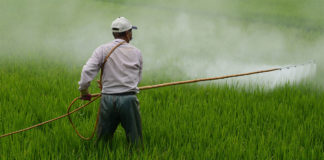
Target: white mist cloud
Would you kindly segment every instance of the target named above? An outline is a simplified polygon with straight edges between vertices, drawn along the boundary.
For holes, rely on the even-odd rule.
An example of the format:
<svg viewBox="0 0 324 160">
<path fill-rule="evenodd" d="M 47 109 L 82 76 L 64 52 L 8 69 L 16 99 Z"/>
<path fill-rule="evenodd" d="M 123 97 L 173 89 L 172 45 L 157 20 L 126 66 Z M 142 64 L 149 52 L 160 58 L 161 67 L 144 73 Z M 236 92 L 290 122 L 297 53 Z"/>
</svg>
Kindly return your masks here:
<svg viewBox="0 0 324 160">
<path fill-rule="evenodd" d="M 144 50 L 146 62 L 147 71 L 163 72 L 164 66 L 177 67 L 182 73 L 179 75 L 186 75 L 185 78 L 197 78 L 210 77 L 233 74 L 269 69 L 295 64 L 303 63 L 310 60 L 319 58 L 321 47 L 320 42 L 312 43 L 305 42 L 303 39 L 297 39 L 294 36 L 295 32 L 285 33 L 275 27 L 261 24 L 251 24 L 247 26 L 221 18 L 220 19 L 198 18 L 186 13 L 181 13 L 167 20 L 164 25 L 153 26 L 160 32 L 149 32 L 149 34 L 157 34 L 148 38 L 140 38 L 138 43 L 142 43 L 147 44 L 140 47 Z M 265 85 L 271 88 L 277 85 L 283 84 L 287 82 L 296 83 L 306 78 L 313 77 L 316 71 L 316 64 L 311 64 L 294 68 L 252 76 L 245 78 L 238 78 L 230 81 L 236 83 Z M 159 38 L 170 43 L 161 43 L 157 46 L 151 47 L 149 42 Z M 166 48 L 162 55 L 158 51 L 160 47 Z M 178 74 L 171 71 L 170 76 Z M 172 27 L 168 26 L 171 22 Z"/>
<path fill-rule="evenodd" d="M 33 3 L 25 2 L 20 5 L 16 2 L 8 1 L 6 8 L 0 7 L 6 14 L 2 14 L 3 21 L 1 35 L 6 38 L 0 40 L 1 54 L 6 54 L 12 50 L 25 51 L 18 54 L 27 55 L 37 49 L 50 58 L 56 57 L 65 58 L 67 63 L 75 63 L 82 66 L 96 47 L 113 39 L 109 27 L 112 20 L 119 16 L 124 16 L 139 27 L 139 30 L 135 31 L 133 44 L 142 50 L 144 58 L 144 79 L 152 79 L 156 77 L 145 77 L 145 75 L 158 75 L 162 74 L 174 80 L 179 80 L 217 76 L 247 72 L 301 63 L 314 59 L 317 63 L 318 73 L 323 75 L 324 53 L 324 38 L 317 38 L 308 40 L 299 35 L 302 31 L 293 27 L 282 28 L 274 24 L 258 23 L 251 21 L 246 21 L 234 16 L 235 10 L 227 9 L 228 4 L 221 0 L 215 1 L 206 1 L 188 5 L 186 1 L 178 1 L 169 5 L 163 1 L 155 2 L 145 2 L 139 1 L 127 3 L 116 3 L 93 1 L 80 1 L 74 0 L 67 3 L 63 0 L 49 1 L 32 0 Z M 241 83 L 266 84 L 271 87 L 286 81 L 298 82 L 306 77 L 311 77 L 316 69 L 315 65 L 311 65 L 294 69 L 237 79 Z M 19 10 L 13 14 L 10 14 L 13 10 Z"/>
</svg>

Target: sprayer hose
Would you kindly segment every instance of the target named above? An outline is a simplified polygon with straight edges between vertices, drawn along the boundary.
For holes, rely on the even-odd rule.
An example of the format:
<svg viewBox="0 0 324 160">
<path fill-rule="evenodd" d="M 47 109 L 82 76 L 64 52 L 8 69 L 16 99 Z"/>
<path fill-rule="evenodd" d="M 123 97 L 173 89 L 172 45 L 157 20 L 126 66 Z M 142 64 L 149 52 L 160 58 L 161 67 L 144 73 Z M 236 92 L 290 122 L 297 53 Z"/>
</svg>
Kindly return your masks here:
<svg viewBox="0 0 324 160">
<path fill-rule="evenodd" d="M 70 116 L 71 114 L 76 112 L 90 104 L 95 101 L 101 97 L 101 96 L 100 92 L 96 94 L 92 94 L 93 99 L 87 103 L 70 112 L 70 110 L 73 105 L 76 101 L 80 99 L 80 97 L 75 98 L 69 105 L 67 113 L 63 115 L 47 121 L 31 126 L 27 128 L 8 133 L 0 136 L 0 138 L 6 137 L 11 135 L 29 130 L 46 124 L 65 117 L 68 116 L 70 122 L 73 128 L 79 137 L 85 140 L 89 140 L 93 138 L 97 127 L 98 123 L 100 108 L 98 109 L 96 121 L 94 129 L 90 137 L 86 137 L 82 136 L 76 128 Z M 240 74 L 236 74 L 218 77 L 207 78 L 191 80 L 183 81 L 179 81 L 154 85 L 139 87 L 140 90 L 144 90 L 169 86 L 177 85 L 182 84 L 194 83 L 203 81 L 207 81 L 224 79 L 236 77 L 245 76 L 250 75 L 263 73 L 277 71 L 277 70 L 281 70 L 283 68 L 274 68 L 274 69 L 255 71 L 257 72 L 251 72 Z"/>
<path fill-rule="evenodd" d="M 46 124 L 57 120 L 65 117 L 70 115 L 71 114 L 76 112 L 85 107 L 99 98 L 102 95 L 97 95 L 95 94 L 93 99 L 87 103 L 72 111 L 68 113 L 55 118 L 47 121 L 42 122 L 38 124 L 31 126 L 30 127 L 19 130 L 9 133 L 2 135 L 0 137 L 1 138 L 12 135 L 18 133 L 22 132 L 38 127 Z M 69 106 L 69 108 L 79 99 L 81 98 L 79 97 L 78 97 L 74 99 Z"/>
</svg>

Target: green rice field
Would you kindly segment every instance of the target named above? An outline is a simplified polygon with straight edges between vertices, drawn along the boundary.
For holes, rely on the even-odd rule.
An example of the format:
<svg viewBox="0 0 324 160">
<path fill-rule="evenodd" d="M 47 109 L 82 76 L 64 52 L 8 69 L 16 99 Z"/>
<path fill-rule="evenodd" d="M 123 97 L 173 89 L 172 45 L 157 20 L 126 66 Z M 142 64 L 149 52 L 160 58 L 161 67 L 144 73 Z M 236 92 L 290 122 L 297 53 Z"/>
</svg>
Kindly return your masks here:
<svg viewBox="0 0 324 160">
<path fill-rule="evenodd" d="M 140 28 L 133 33 L 134 39 L 131 43 L 142 50 L 144 62 L 143 79 L 139 86 L 143 86 L 168 82 L 225 75 L 266 69 L 313 60 L 318 64 L 314 75 L 299 81 L 290 81 L 270 87 L 263 83 L 241 81 L 241 78 L 174 86 L 141 91 L 138 95 L 142 119 L 144 150 L 130 152 L 123 129 L 120 125 L 115 134 L 111 148 L 104 144 L 99 146 L 94 145 L 95 139 L 85 142 L 75 134 L 67 118 L 62 119 L 28 131 L 0 139 L 0 160 L 25 159 L 207 159 L 324 159 L 324 38 L 324 19 L 322 15 L 324 2 L 317 0 L 304 1 L 300 0 L 206 0 L 198 1 L 170 0 L 164 1 L 132 0 L 49 0 L 45 1 L 37 0 L 0 0 L 0 135 L 30 126 L 65 114 L 71 101 L 79 95 L 78 84 L 82 67 L 96 47 L 113 39 L 110 30 L 110 24 L 117 16 L 125 16 Z M 71 116 L 81 134 L 89 136 L 95 123 L 99 100 Z M 96 83 L 92 83 L 90 89 L 91 93 L 99 93 Z M 260 81 L 272 81 L 265 76 L 260 75 Z M 73 108 L 87 103 L 79 100 Z M 288 77 L 300 74 L 289 72 Z"/>
</svg>

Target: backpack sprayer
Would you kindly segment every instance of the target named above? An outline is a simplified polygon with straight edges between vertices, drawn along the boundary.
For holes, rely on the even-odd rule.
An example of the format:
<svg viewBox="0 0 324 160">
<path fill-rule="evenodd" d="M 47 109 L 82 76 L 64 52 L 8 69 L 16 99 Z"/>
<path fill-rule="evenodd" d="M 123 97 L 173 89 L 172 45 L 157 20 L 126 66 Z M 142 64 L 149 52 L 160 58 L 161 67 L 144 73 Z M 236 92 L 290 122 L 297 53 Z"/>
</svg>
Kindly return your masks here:
<svg viewBox="0 0 324 160">
<path fill-rule="evenodd" d="M 204 81 L 208 81 L 224 79 L 239 77 L 258 74 L 277 71 L 286 70 L 288 70 L 294 68 L 302 67 L 308 65 L 316 65 L 315 61 L 310 61 L 305 63 L 296 65 L 292 65 L 288 66 L 257 71 L 239 74 L 228 75 L 224 76 L 207 78 L 197 79 L 192 80 L 180 81 L 165 83 L 155 85 L 145 86 L 139 87 L 140 90 L 146 90 L 150 89 L 163 87 L 176 85 L 192 83 L 200 82 Z M 9 133 L 1 135 L 0 138 L 6 137 L 12 135 L 32 129 L 46 124 L 65 117 L 68 117 L 71 124 L 75 131 L 79 137 L 85 140 L 89 140 L 93 138 L 94 136 L 98 121 L 99 117 L 100 107 L 99 108 L 97 116 L 97 119 L 95 124 L 94 129 L 90 137 L 86 137 L 82 136 L 76 128 L 71 119 L 70 115 L 80 110 L 95 101 L 101 97 L 101 93 L 91 94 L 92 99 L 93 100 L 91 100 L 85 104 L 71 111 L 70 110 L 74 103 L 78 100 L 80 100 L 81 96 L 76 98 L 71 102 L 69 106 L 66 114 L 60 116 L 55 118 L 26 128 Z"/>
</svg>

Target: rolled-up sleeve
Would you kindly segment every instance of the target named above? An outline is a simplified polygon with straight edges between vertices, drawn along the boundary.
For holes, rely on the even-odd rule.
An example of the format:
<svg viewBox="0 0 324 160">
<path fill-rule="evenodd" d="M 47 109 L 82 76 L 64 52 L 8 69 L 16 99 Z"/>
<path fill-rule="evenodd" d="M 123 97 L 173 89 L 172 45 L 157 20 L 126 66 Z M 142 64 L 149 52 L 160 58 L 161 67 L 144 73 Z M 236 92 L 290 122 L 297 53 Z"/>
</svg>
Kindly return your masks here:
<svg viewBox="0 0 324 160">
<path fill-rule="evenodd" d="M 103 58 L 101 52 L 102 49 L 101 48 L 97 48 L 93 53 L 89 60 L 87 62 L 83 67 L 81 74 L 81 78 L 79 82 L 78 81 L 80 91 L 88 89 L 88 86 L 89 88 L 91 82 L 95 77 L 98 73 L 101 67 L 102 61 L 103 63 Z"/>
</svg>

